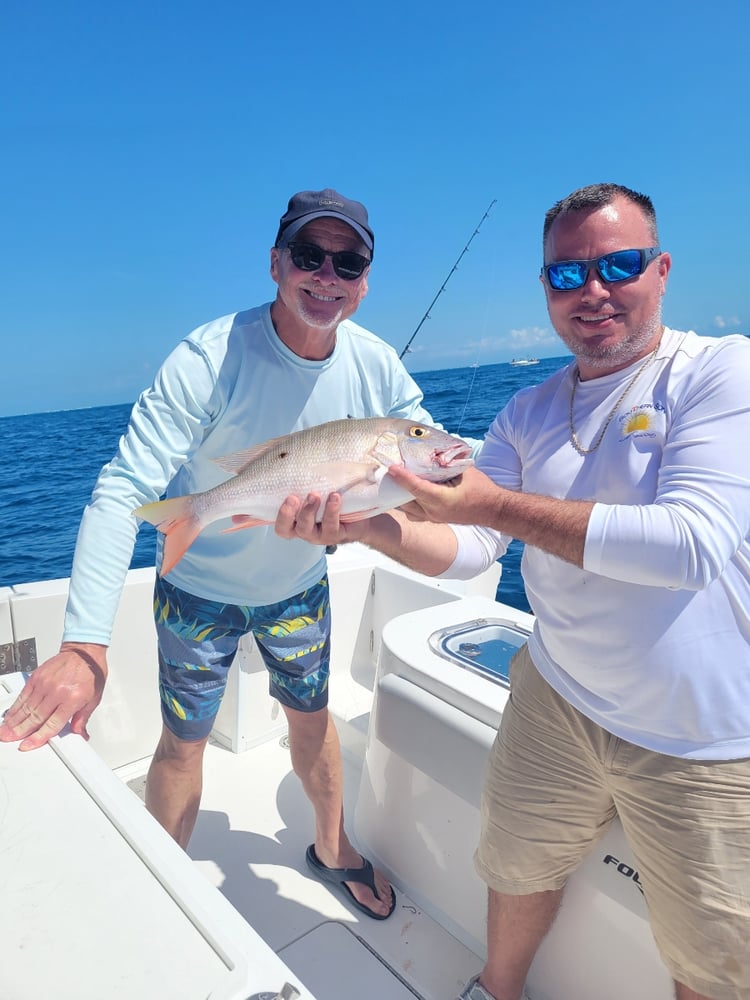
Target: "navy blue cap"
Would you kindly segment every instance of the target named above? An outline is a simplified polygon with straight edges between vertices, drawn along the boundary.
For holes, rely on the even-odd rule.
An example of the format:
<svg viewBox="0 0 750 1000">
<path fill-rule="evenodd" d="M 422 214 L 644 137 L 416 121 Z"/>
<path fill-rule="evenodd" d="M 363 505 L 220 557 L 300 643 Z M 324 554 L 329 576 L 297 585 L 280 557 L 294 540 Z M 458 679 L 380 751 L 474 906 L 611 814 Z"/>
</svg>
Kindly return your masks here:
<svg viewBox="0 0 750 1000">
<path fill-rule="evenodd" d="M 363 204 L 346 198 L 331 188 L 320 191 L 305 191 L 294 194 L 289 201 L 286 213 L 281 217 L 275 245 L 279 245 L 281 241 L 288 243 L 303 226 L 314 219 L 326 217 L 339 219 L 354 229 L 364 242 L 372 255 L 374 251 L 374 236 L 369 224 L 367 210 Z"/>
</svg>

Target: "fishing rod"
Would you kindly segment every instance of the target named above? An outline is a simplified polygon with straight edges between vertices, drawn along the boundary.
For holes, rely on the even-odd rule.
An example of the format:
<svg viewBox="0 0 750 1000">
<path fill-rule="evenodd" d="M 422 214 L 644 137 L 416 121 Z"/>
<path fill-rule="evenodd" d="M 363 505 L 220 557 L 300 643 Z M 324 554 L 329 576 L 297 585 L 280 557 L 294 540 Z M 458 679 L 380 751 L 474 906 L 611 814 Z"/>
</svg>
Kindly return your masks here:
<svg viewBox="0 0 750 1000">
<path fill-rule="evenodd" d="M 468 250 L 471 243 L 478 233 L 481 226 L 490 213 L 492 206 L 496 203 L 496 199 L 493 199 L 475 229 L 434 298 L 413 333 L 406 345 L 400 354 L 398 359 L 402 359 L 404 355 L 410 352 L 410 346 L 423 324 L 430 316 L 430 310 L 444 290 L 453 273 L 456 271 L 461 260 L 464 255 Z"/>
</svg>

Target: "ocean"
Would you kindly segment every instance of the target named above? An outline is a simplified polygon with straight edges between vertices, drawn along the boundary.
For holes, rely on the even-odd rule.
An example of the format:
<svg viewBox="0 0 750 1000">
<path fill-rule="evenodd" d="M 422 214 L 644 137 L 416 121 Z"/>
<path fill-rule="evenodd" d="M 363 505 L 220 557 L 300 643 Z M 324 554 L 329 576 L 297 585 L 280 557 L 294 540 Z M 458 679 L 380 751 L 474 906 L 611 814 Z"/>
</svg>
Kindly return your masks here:
<svg viewBox="0 0 750 1000">
<path fill-rule="evenodd" d="M 30 582 L 69 577 L 80 517 L 101 467 L 110 459 L 127 424 L 132 403 L 116 405 L 0 418 L 0 523 L 4 527 L 0 539 L 0 586 L 14 586 Z M 426 409 L 451 432 L 481 439 L 498 411 L 517 389 L 539 382 L 570 359 L 542 359 L 537 365 L 514 367 L 506 363 L 417 373 L 413 376 L 424 392 Z M 502 560 L 503 570 L 497 599 L 528 612 L 529 608 L 520 574 L 522 545 L 514 541 Z M 150 525 L 143 525 L 138 535 L 131 565 L 134 569 L 154 563 L 155 531 Z"/>
</svg>

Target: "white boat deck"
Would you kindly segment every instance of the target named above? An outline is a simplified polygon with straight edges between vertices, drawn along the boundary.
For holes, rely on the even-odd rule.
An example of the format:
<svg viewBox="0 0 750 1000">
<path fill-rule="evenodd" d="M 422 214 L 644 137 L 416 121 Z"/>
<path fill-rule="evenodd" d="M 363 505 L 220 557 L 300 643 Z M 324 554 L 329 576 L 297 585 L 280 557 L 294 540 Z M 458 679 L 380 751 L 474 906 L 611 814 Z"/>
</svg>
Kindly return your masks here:
<svg viewBox="0 0 750 1000">
<path fill-rule="evenodd" d="M 299 988 L 301 1000 L 451 1000 L 483 965 L 486 895 L 471 863 L 479 826 L 478 803 L 484 762 L 507 697 L 507 688 L 473 668 L 474 631 L 483 649 L 502 644 L 506 624 L 520 636 L 532 626 L 530 617 L 493 601 L 498 574 L 466 586 L 423 578 L 355 546 L 346 546 L 330 560 L 333 625 L 330 706 L 342 744 L 347 832 L 354 844 L 390 877 L 398 895 L 394 913 L 387 921 L 372 920 L 308 871 L 304 852 L 313 839 L 313 812 L 290 765 L 283 713 L 269 696 L 266 671 L 253 643 L 241 644 L 205 758 L 203 798 L 187 856 L 147 814 L 142 799 L 146 770 L 160 731 L 153 622 L 150 615 L 153 570 L 132 570 L 121 602 L 109 657 L 110 675 L 102 703 L 90 721 L 90 744 L 68 733 L 34 754 L 19 754 L 11 743 L 0 747 L 0 1000 L 215 1000 L 276 1000 L 285 982 Z M 526 987 L 530 1000 L 668 1000 L 671 985 L 653 945 L 633 860 L 617 823 L 568 884 L 563 909 L 532 965 Z M 58 649 L 68 581 L 52 581 L 0 590 L 0 652 L 7 660 L 34 652 L 39 663 Z M 24 679 L 20 672 L 0 681 L 0 710 L 11 703 Z M 445 656 L 445 641 L 454 653 L 468 646 L 469 664 Z"/>
<path fill-rule="evenodd" d="M 422 911 L 397 887 L 397 908 L 387 921 L 372 920 L 345 902 L 343 894 L 313 878 L 305 863 L 305 850 L 313 838 L 313 813 L 292 768 L 284 736 L 237 755 L 212 742 L 205 756 L 203 800 L 188 852 L 198 869 L 216 887 L 320 1000 L 413 1000 L 414 995 L 427 1000 L 453 1000 L 468 978 L 480 969 L 483 961 Z M 344 755 L 345 799 L 348 832 L 354 841 L 352 811 L 359 785 L 360 767 L 348 754 Z M 147 761 L 121 770 L 120 777 L 142 795 Z"/>
</svg>

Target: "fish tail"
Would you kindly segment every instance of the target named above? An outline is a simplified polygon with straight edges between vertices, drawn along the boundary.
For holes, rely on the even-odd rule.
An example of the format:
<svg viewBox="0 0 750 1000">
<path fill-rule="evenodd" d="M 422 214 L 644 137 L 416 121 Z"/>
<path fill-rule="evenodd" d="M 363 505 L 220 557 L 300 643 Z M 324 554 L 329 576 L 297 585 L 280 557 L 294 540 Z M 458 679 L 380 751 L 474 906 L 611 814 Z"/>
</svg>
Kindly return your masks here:
<svg viewBox="0 0 750 1000">
<path fill-rule="evenodd" d="M 173 498 L 141 506 L 132 512 L 135 516 L 152 524 L 165 535 L 160 575 L 163 576 L 170 572 L 179 561 L 200 532 L 203 526 L 193 509 L 190 496 Z"/>
</svg>

